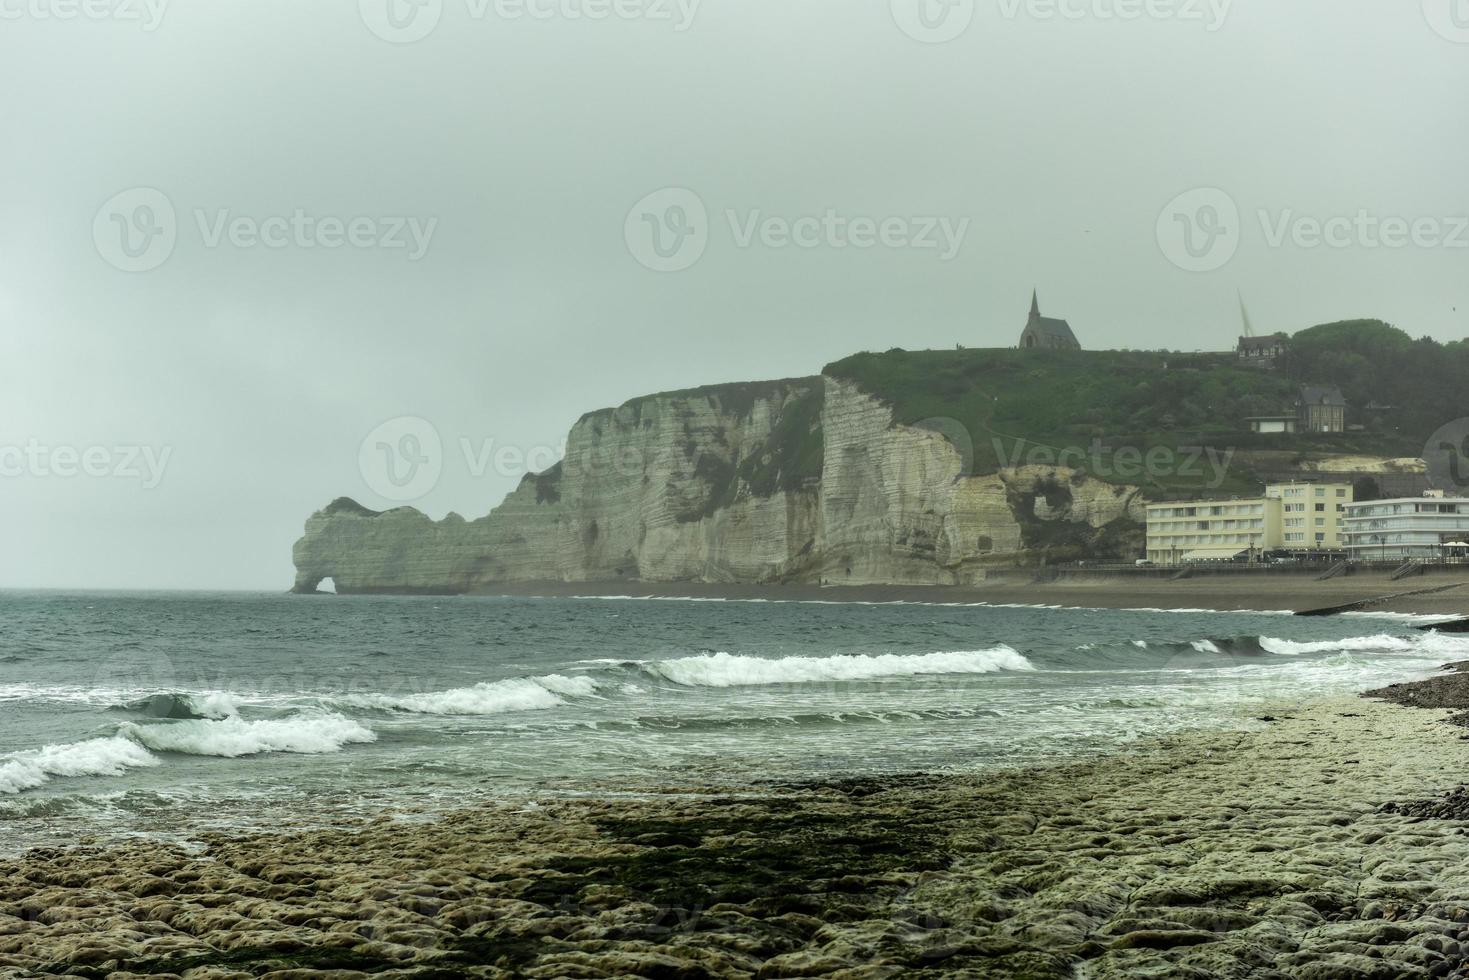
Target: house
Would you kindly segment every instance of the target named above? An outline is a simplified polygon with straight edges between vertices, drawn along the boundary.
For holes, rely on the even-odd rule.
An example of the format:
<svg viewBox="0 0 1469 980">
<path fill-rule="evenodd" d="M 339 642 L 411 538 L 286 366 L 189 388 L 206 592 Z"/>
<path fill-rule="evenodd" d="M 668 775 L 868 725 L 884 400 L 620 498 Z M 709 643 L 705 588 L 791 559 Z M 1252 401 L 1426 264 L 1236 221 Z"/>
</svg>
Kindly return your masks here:
<svg viewBox="0 0 1469 980">
<path fill-rule="evenodd" d="M 1303 432 L 1324 433 L 1340 433 L 1346 431 L 1346 420 L 1347 402 L 1338 388 L 1334 386 L 1304 386 L 1296 405 L 1298 430 Z"/>
<path fill-rule="evenodd" d="M 1239 338 L 1237 350 L 1237 360 L 1241 366 L 1250 367 L 1273 368 L 1284 363 L 1289 351 L 1289 336 L 1283 333 L 1278 333 L 1264 337 L 1244 336 Z"/>
<path fill-rule="evenodd" d="M 1067 321 L 1063 319 L 1043 317 L 1040 312 L 1038 302 L 1038 294 L 1033 292 L 1032 306 L 1027 323 L 1022 333 L 1019 345 L 1020 349 L 1080 350 L 1081 346 Z"/>
</svg>

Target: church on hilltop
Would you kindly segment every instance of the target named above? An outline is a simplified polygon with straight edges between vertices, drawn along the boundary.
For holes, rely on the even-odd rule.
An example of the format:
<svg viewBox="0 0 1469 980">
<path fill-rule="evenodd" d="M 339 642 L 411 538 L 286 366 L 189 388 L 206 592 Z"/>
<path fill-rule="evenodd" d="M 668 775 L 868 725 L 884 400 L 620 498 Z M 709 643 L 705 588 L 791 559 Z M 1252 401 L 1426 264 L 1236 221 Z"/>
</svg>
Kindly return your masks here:
<svg viewBox="0 0 1469 980">
<path fill-rule="evenodd" d="M 1037 292 L 1033 292 L 1032 305 L 1027 323 L 1022 333 L 1019 344 L 1019 349 L 1080 350 L 1081 346 L 1067 321 L 1063 319 L 1044 317 L 1040 313 Z"/>
</svg>

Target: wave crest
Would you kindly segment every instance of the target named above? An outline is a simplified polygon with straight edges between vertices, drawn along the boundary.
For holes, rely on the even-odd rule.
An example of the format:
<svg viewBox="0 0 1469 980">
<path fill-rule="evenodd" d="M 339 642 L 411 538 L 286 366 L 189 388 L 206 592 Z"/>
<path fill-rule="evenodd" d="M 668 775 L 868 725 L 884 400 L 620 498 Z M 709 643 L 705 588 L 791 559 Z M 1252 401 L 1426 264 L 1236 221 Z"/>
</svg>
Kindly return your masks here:
<svg viewBox="0 0 1469 980">
<path fill-rule="evenodd" d="M 140 713 L 156 718 L 181 719 L 208 719 L 219 720 L 239 714 L 239 706 L 231 695 L 221 692 L 203 694 L 160 693 L 126 703 L 119 707 L 123 710 Z"/>
<path fill-rule="evenodd" d="M 565 697 L 584 697 L 594 695 L 599 685 L 590 678 L 554 674 L 531 678 L 516 678 L 482 683 L 464 688 L 402 696 L 380 694 L 356 695 L 341 699 L 339 703 L 353 707 L 432 715 L 490 715 L 513 712 L 551 709 L 565 704 Z"/>
<path fill-rule="evenodd" d="M 12 795 L 41 786 L 54 777 L 98 776 L 117 776 L 132 768 L 158 766 L 160 761 L 139 744 L 121 736 L 46 746 L 40 749 L 0 756 L 0 794 Z"/>
<path fill-rule="evenodd" d="M 272 752 L 311 754 L 334 752 L 349 744 L 375 742 L 377 735 L 361 724 L 336 713 L 247 721 L 237 716 L 216 720 L 185 720 L 151 724 L 126 723 L 118 730 L 120 734 L 150 750 L 230 758 Z"/>
<path fill-rule="evenodd" d="M 722 652 L 642 664 L 641 669 L 647 673 L 679 685 L 695 687 L 726 687 L 861 680 L 922 675 L 981 674 L 1002 671 L 1031 671 L 1036 668 L 1023 656 L 1007 645 L 987 650 L 935 653 L 920 655 L 845 655 L 822 658 L 791 657 L 774 660 Z"/>
</svg>

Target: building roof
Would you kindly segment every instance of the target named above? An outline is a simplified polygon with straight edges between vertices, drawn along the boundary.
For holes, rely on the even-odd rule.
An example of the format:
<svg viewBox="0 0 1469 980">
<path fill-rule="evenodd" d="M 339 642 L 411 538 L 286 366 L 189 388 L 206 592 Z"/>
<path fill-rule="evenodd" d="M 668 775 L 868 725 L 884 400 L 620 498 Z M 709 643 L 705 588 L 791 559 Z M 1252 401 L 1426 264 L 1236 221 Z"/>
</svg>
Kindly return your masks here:
<svg viewBox="0 0 1469 980">
<path fill-rule="evenodd" d="M 1443 504 L 1469 504 L 1469 497 L 1439 497 L 1418 496 L 1410 497 L 1381 498 L 1369 501 L 1355 501 L 1348 503 L 1348 507 L 1368 507 L 1387 504 L 1420 504 L 1424 503 Z"/>
<path fill-rule="evenodd" d="M 1306 385 L 1301 390 L 1301 401 L 1306 404 L 1313 405 L 1323 405 L 1335 407 L 1346 407 L 1347 403 L 1339 388 L 1335 386 L 1318 386 Z"/>
<path fill-rule="evenodd" d="M 1044 335 L 1063 339 L 1074 344 L 1078 342 L 1068 322 L 1064 319 L 1045 317 L 1040 317 L 1029 321 L 1028 327 Z"/>
<path fill-rule="evenodd" d="M 1286 346 L 1289 338 L 1283 332 L 1263 337 L 1244 336 L 1239 339 L 1239 349 L 1265 349 Z"/>
</svg>

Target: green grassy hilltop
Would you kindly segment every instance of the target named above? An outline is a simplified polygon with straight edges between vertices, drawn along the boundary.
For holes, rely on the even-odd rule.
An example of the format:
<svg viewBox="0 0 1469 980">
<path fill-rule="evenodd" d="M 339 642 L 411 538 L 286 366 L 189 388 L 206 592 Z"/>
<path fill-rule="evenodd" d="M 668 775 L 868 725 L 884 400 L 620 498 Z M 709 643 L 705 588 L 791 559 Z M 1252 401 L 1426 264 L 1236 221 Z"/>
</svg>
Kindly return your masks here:
<svg viewBox="0 0 1469 980">
<path fill-rule="evenodd" d="M 1066 450 L 1068 463 L 1110 482 L 1143 484 L 1158 494 L 1253 493 L 1260 488 L 1252 458 L 1259 453 L 1418 456 L 1432 431 L 1467 412 L 1463 396 L 1469 389 L 1469 345 L 1416 339 L 1381 321 L 1363 320 L 1317 326 L 1294 335 L 1287 364 L 1271 371 L 1240 366 L 1233 353 L 1202 354 L 1132 351 L 1048 351 L 973 349 L 856 354 L 827 366 L 826 375 L 851 381 L 893 406 L 900 424 L 928 424 L 950 434 L 960 429 L 973 443 L 973 473 L 985 474 L 1016 462 L 1044 462 Z M 1300 384 L 1337 384 L 1349 402 L 1349 425 L 1363 427 L 1349 433 L 1260 435 L 1250 432 L 1249 416 L 1291 414 Z M 1207 464 L 1233 449 L 1223 480 Z M 1215 451 L 1190 465 L 1200 449 Z"/>
</svg>

